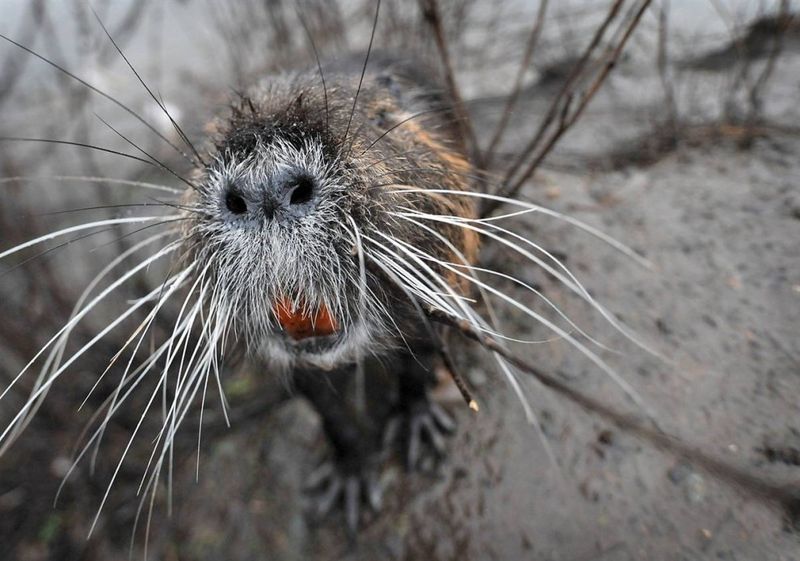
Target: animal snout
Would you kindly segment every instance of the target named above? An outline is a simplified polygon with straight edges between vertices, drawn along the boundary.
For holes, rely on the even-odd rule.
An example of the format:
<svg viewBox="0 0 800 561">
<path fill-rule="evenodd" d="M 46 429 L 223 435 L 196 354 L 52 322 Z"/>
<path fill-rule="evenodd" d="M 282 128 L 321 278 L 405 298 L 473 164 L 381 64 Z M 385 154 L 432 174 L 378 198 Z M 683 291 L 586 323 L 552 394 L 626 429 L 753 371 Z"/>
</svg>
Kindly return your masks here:
<svg viewBox="0 0 800 561">
<path fill-rule="evenodd" d="M 225 203 L 227 210 L 236 215 L 241 215 L 262 213 L 267 220 L 297 218 L 308 215 L 314 208 L 318 194 L 317 183 L 312 176 L 302 173 L 294 173 L 279 176 L 272 179 L 268 184 L 261 186 L 250 193 L 245 192 L 234 186 L 229 187 L 225 197 Z"/>
<path fill-rule="evenodd" d="M 286 198 L 288 201 L 288 205 L 291 206 L 305 205 L 313 201 L 315 193 L 315 184 L 314 179 L 309 176 L 301 175 L 290 180 L 284 183 L 282 187 L 284 204 L 287 204 Z"/>
</svg>

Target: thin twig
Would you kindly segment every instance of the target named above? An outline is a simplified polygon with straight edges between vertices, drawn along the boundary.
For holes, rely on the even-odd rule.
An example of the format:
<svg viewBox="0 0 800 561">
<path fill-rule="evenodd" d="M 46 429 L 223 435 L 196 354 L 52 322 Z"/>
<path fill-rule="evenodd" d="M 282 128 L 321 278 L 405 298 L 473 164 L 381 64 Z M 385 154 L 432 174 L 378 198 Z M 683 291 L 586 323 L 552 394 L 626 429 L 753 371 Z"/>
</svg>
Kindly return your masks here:
<svg viewBox="0 0 800 561">
<path fill-rule="evenodd" d="M 424 19 L 431 27 L 444 71 L 444 76 L 457 118 L 456 122 L 465 148 L 470 152 L 472 161 L 480 168 L 480 153 L 471 119 L 467 111 L 455 78 L 444 28 L 437 0 L 418 0 L 421 11 Z"/>
<path fill-rule="evenodd" d="M 504 132 L 520 94 L 523 79 L 528 69 L 536 46 L 540 36 L 549 3 L 549 0 L 542 0 L 539 5 L 535 21 L 527 41 L 523 57 L 518 70 L 512 90 L 507 99 L 503 113 L 492 138 L 487 148 L 484 153 L 483 163 L 486 168 L 490 167 L 494 154 L 494 152 Z"/>
<path fill-rule="evenodd" d="M 520 154 L 518 158 L 506 173 L 505 183 L 509 182 L 518 169 L 523 165 L 527 155 L 533 151 L 559 112 L 559 108 L 572 89 L 573 85 L 583 72 L 592 55 L 599 45 L 609 26 L 619 13 L 625 0 L 615 0 L 614 4 L 610 7 L 605 19 L 597 29 L 592 39 L 575 65 L 550 106 L 543 121 L 532 138 Z"/>
<path fill-rule="evenodd" d="M 470 409 L 475 412 L 479 412 L 479 406 L 477 402 L 474 398 L 466 383 L 459 373 L 454 363 L 448 346 L 442 338 L 437 336 L 439 349 L 438 351 L 450 376 L 455 384 L 465 402 Z"/>
<path fill-rule="evenodd" d="M 750 102 L 749 113 L 745 121 L 748 124 L 753 124 L 758 118 L 761 112 L 763 92 L 773 73 L 778 59 L 783 49 L 785 36 L 792 22 L 793 17 L 790 12 L 790 0 L 781 0 L 779 12 L 776 17 L 776 28 L 768 58 L 762 71 L 751 86 L 748 97 Z"/>
<path fill-rule="evenodd" d="M 666 107 L 666 135 L 670 142 L 674 144 L 677 134 L 677 127 L 678 115 L 675 97 L 675 89 L 673 81 L 669 74 L 670 62 L 668 41 L 669 39 L 669 15 L 670 7 L 669 0 L 662 0 L 658 15 L 658 43 L 657 58 L 656 62 L 659 76 L 664 93 L 664 104 Z"/>
<path fill-rule="evenodd" d="M 537 134 L 521 155 L 517 162 L 525 161 L 530 154 L 535 154 L 526 169 L 512 182 L 513 174 L 519 166 L 515 165 L 498 193 L 503 197 L 513 198 L 532 175 L 567 130 L 572 127 L 582 114 L 616 64 L 628 40 L 637 26 L 652 0 L 642 0 L 638 9 L 625 28 L 624 32 L 616 45 L 607 49 L 607 54 L 601 67 L 588 87 L 581 93 L 579 102 L 573 111 L 571 107 L 574 96 L 572 89 L 562 90 L 545 121 Z M 503 203 L 499 200 L 488 200 L 482 207 L 481 216 L 486 216 Z M 542 148 L 537 153 L 536 148 L 551 126 L 557 113 L 560 115 L 556 127 L 542 144 Z M 618 0 L 614 5 L 602 27 L 611 21 L 615 13 L 614 9 L 622 5 Z M 595 48 L 590 45 L 591 50 L 587 49 L 584 56 L 588 61 L 588 56 Z M 599 33 L 595 36 L 598 42 L 603 35 Z M 582 67 L 583 60 L 577 66 Z"/>
<path fill-rule="evenodd" d="M 31 57 L 20 57 L 13 55 L 6 60 L 0 73 L 0 105 L 4 102 L 12 92 L 29 61 Z M 46 7 L 42 0 L 37 0 L 30 3 L 30 18 L 26 19 L 18 36 L 26 37 L 30 40 L 35 40 L 39 34 L 43 26 L 44 14 Z"/>
</svg>

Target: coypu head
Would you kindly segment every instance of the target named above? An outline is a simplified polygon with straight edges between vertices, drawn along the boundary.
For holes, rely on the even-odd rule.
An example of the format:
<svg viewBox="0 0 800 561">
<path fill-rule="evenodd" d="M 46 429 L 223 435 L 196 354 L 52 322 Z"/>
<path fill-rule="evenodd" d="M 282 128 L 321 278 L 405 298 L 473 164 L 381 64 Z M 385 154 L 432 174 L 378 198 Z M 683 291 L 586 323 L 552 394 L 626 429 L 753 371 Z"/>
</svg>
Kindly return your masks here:
<svg viewBox="0 0 800 561">
<path fill-rule="evenodd" d="M 330 76 L 324 89 L 317 73 L 280 76 L 240 98 L 231 111 L 215 125 L 215 142 L 210 163 L 199 173 L 198 188 L 187 193 L 189 219 L 185 246 L 201 266 L 195 272 L 213 279 L 209 298 L 223 309 L 236 333 L 244 335 L 248 350 L 285 363 L 301 360 L 330 367 L 361 352 L 373 352 L 395 344 L 414 329 L 413 312 L 411 293 L 461 291 L 458 276 L 438 262 L 465 264 L 475 258 L 478 237 L 467 229 L 434 220 L 430 216 L 473 218 L 475 210 L 471 197 L 457 195 L 468 184 L 469 165 L 443 133 L 447 124 L 441 108 L 432 105 L 429 91 L 389 74 L 367 75 L 361 88 L 352 75 Z M 393 94 L 393 90 L 403 91 L 404 99 Z"/>
</svg>

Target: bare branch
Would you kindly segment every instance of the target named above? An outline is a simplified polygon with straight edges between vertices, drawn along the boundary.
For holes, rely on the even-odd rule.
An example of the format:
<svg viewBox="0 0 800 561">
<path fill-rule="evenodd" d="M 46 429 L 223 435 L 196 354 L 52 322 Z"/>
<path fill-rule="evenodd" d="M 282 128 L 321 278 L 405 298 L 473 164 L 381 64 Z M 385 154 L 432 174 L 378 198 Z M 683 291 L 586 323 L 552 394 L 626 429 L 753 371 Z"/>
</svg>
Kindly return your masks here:
<svg viewBox="0 0 800 561">
<path fill-rule="evenodd" d="M 616 44 L 609 47 L 594 78 L 580 95 L 578 104 L 573 111 L 571 106 L 575 95 L 573 86 L 578 77 L 583 74 L 583 69 L 605 33 L 608 26 L 622 7 L 623 0 L 618 0 L 612 6 L 606 19 L 601 26 L 568 80 L 552 104 L 547 116 L 534 137 L 520 155 L 517 161 L 508 172 L 505 180 L 498 193 L 502 197 L 512 198 L 518 193 L 522 186 L 533 174 L 563 135 L 579 118 L 616 64 L 628 40 L 636 28 L 652 0 L 642 0 L 634 14 L 624 27 L 624 31 Z M 503 203 L 498 200 L 487 200 L 481 210 L 481 216 L 486 216 Z M 530 158 L 532 162 L 514 179 L 522 164 Z M 559 115 L 557 125 L 551 129 L 557 115 Z M 548 131 L 552 131 L 544 140 Z"/>
<path fill-rule="evenodd" d="M 455 78 L 444 28 L 437 0 L 418 0 L 421 11 L 424 19 L 432 29 L 444 72 L 444 77 L 453 103 L 456 116 L 456 125 L 458 126 L 464 147 L 470 152 L 472 161 L 480 167 L 481 156 L 471 119 L 467 112 L 458 86 Z"/>
<path fill-rule="evenodd" d="M 508 97 L 503 113 L 492 138 L 484 154 L 484 167 L 489 168 L 497 145 L 502 137 L 519 96 L 524 76 L 529 67 L 534 52 L 540 36 L 549 3 L 549 0 L 542 0 L 539 5 L 535 22 L 531 30 L 520 66 L 518 70 L 512 90 Z"/>
</svg>

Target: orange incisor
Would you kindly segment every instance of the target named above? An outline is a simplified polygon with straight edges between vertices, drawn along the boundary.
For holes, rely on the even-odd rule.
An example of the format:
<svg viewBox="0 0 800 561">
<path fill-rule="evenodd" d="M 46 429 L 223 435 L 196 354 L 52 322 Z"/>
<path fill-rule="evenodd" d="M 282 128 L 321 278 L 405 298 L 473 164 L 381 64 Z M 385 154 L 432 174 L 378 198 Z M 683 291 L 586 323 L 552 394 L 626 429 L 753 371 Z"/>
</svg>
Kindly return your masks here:
<svg viewBox="0 0 800 561">
<path fill-rule="evenodd" d="M 304 339 L 309 337 L 330 335 L 338 331 L 338 323 L 326 305 L 321 304 L 315 311 L 301 304 L 295 307 L 291 300 L 283 298 L 276 302 L 274 309 L 275 315 L 283 330 L 296 340 Z"/>
</svg>

